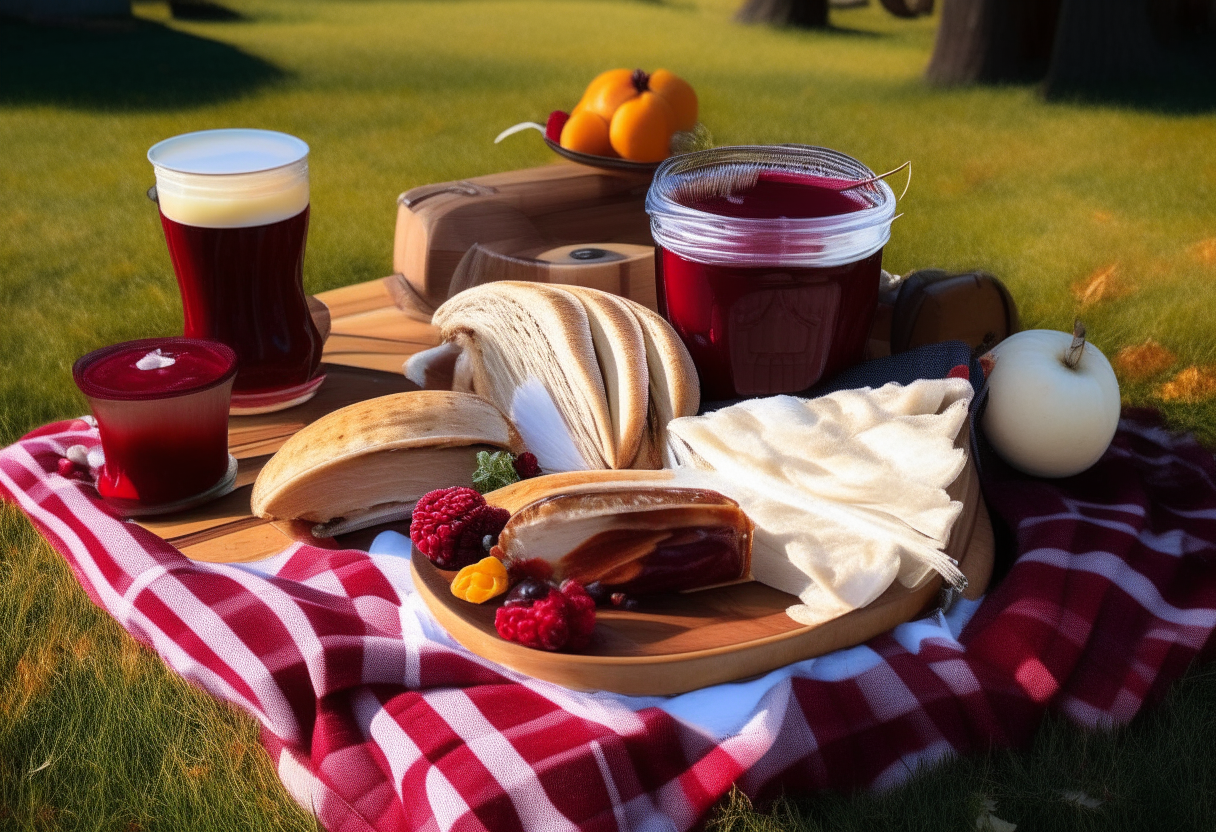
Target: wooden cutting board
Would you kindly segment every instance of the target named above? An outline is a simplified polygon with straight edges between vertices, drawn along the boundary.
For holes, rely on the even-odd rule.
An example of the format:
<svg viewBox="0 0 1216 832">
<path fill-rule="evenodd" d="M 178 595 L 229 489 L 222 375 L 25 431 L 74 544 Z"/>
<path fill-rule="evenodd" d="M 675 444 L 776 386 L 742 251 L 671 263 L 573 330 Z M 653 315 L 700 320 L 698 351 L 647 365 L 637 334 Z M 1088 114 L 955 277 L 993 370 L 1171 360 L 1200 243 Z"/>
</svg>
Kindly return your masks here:
<svg viewBox="0 0 1216 832">
<path fill-rule="evenodd" d="M 527 648 L 499 638 L 493 625 L 498 603 L 475 604 L 455 598 L 449 586 L 456 573 L 438 569 L 421 557 L 411 561 L 415 585 L 433 615 L 458 642 L 476 654 L 526 674 L 575 689 L 604 690 L 633 695 L 670 695 L 755 676 L 791 663 L 859 644 L 933 607 L 940 595 L 943 580 L 935 573 L 914 590 L 895 584 L 868 606 L 818 626 L 803 626 L 784 613 L 798 598 L 754 581 L 701 591 L 639 599 L 639 610 L 599 609 L 592 644 L 577 653 L 549 652 Z M 974 599 L 984 594 L 993 569 L 993 535 L 974 466 L 972 460 L 947 491 L 965 506 L 944 551 L 958 562 L 969 583 L 963 597 Z"/>
<path fill-rule="evenodd" d="M 755 675 L 792 662 L 858 644 L 930 608 L 938 597 L 941 580 L 935 577 L 913 590 L 895 586 L 869 606 L 816 628 L 799 625 L 783 613 L 796 598 L 753 582 L 690 594 L 650 599 L 637 611 L 605 610 L 599 614 L 596 638 L 589 650 L 578 655 L 531 650 L 499 639 L 493 628 L 494 605 L 475 605 L 457 600 L 447 588 L 452 576 L 421 560 L 414 564 L 415 584 L 435 616 L 457 640 L 476 653 L 530 675 L 578 689 L 603 689 L 632 694 L 670 694 Z M 252 485 L 263 464 L 296 431 L 333 410 L 361 400 L 418 388 L 402 376 L 401 366 L 411 354 L 438 344 L 438 330 L 420 317 L 408 288 L 398 275 L 319 294 L 329 314 L 330 330 L 322 362 L 327 378 L 315 398 L 301 406 L 276 413 L 230 418 L 230 450 L 240 463 L 236 490 L 220 500 L 180 514 L 136 521 L 195 560 L 216 562 L 254 561 L 278 553 L 293 541 L 291 533 L 252 515 L 249 502 Z M 965 507 L 947 550 L 970 580 L 966 597 L 979 597 L 987 586 L 992 570 L 992 531 L 971 464 L 949 490 Z M 345 535 L 329 545 L 365 548 L 377 532 L 387 527 L 409 533 L 402 523 Z"/>
</svg>

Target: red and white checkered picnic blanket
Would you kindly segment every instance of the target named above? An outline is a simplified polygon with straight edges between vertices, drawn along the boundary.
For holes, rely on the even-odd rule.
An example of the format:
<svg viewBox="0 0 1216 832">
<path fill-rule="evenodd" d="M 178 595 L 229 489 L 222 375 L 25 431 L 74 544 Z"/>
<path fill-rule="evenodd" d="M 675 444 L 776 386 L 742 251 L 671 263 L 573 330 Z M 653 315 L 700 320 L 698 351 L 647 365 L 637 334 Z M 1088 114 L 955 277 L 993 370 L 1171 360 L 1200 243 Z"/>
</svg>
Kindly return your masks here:
<svg viewBox="0 0 1216 832">
<path fill-rule="evenodd" d="M 410 589 L 407 562 L 394 556 L 296 546 L 259 565 L 218 565 L 193 562 L 147 531 L 107 515 L 86 487 L 55 474 L 58 458 L 73 444 L 97 445 L 97 433 L 83 419 L 47 426 L 0 453 L 0 491 L 23 509 L 68 562 L 90 597 L 180 674 L 256 717 L 285 786 L 331 830 L 686 830 L 736 783 L 756 800 L 778 793 L 896 783 L 921 762 L 948 754 L 1027 742 L 1049 709 L 1092 727 L 1127 722 L 1197 660 L 1216 658 L 1216 463 L 1192 440 L 1169 435 L 1150 413 L 1127 413 L 1113 447 L 1090 473 L 1059 482 L 1035 480 L 989 466 L 984 483 L 990 506 L 1015 534 L 1019 558 L 958 634 L 967 612 L 906 625 L 859 648 L 792 666 L 761 680 L 663 700 L 575 693 L 507 671 L 452 644 Z M 721 706 L 723 688 L 734 712 L 702 713 Z"/>
</svg>

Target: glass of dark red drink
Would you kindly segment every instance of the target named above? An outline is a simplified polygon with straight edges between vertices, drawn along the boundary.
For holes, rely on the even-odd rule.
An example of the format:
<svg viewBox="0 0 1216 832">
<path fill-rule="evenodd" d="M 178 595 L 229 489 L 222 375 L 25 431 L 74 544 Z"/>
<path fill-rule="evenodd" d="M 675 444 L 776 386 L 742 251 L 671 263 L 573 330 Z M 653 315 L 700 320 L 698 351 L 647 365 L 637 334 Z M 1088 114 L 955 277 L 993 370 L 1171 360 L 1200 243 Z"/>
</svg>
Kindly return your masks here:
<svg viewBox="0 0 1216 832">
<path fill-rule="evenodd" d="M 859 161 L 825 148 L 787 145 L 768 147 L 726 147 L 672 157 L 658 168 L 646 201 L 656 247 L 657 288 L 660 310 L 687 346 L 699 373 L 703 400 L 800 392 L 861 359 L 876 308 L 883 247 L 889 238 L 896 200 L 890 188 Z"/>
<path fill-rule="evenodd" d="M 77 360 L 72 368 L 75 382 L 86 396 L 98 425 L 105 461 L 96 481 L 99 493 L 129 515 L 160 513 L 175 510 L 227 492 L 235 481 L 236 463 L 228 452 L 228 422 L 230 394 L 237 371 L 237 355 L 221 342 L 184 338 L 154 338 L 120 343 L 94 351 Z"/>
<path fill-rule="evenodd" d="M 232 394 L 232 411 L 235 415 L 279 410 L 311 399 L 324 378 L 318 372 L 323 342 L 310 316 L 304 292 L 302 270 L 309 217 L 308 145 L 296 137 L 267 130 L 225 129 L 184 134 L 159 142 L 147 152 L 156 172 L 156 190 L 162 224 L 182 297 L 186 337 L 220 340 L 237 352 L 239 367 Z"/>
</svg>

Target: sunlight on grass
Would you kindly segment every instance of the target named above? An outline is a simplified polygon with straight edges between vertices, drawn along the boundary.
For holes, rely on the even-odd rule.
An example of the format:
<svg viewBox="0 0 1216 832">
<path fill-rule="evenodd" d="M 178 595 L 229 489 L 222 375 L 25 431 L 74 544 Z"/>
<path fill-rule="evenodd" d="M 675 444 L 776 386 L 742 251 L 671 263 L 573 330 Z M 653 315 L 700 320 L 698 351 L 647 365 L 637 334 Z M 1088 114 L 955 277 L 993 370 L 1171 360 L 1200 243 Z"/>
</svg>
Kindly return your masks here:
<svg viewBox="0 0 1216 832">
<path fill-rule="evenodd" d="M 265 753 L 258 746 L 255 724 L 169 672 L 156 655 L 127 636 L 112 619 L 89 602 L 61 558 L 40 539 L 16 509 L 6 506 L 0 510 L 0 666 L 0 828 L 32 828 L 211 829 L 315 830 L 315 821 L 286 795 Z"/>
</svg>

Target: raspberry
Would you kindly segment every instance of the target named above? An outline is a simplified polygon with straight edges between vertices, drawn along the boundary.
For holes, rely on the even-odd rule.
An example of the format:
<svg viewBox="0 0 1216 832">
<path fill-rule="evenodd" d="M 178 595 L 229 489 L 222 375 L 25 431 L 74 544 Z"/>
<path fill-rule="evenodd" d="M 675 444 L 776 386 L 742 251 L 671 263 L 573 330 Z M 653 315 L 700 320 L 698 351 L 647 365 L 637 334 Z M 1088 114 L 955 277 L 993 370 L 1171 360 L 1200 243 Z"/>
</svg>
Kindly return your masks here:
<svg viewBox="0 0 1216 832">
<path fill-rule="evenodd" d="M 570 629 L 568 625 L 568 603 L 564 595 L 556 588 L 551 588 L 547 597 L 527 605 L 502 606 L 496 611 L 495 626 L 500 636 L 507 640 L 519 643 L 527 647 L 555 651 L 566 645 L 570 637 Z"/>
<path fill-rule="evenodd" d="M 575 650 L 585 648 L 590 641 L 596 618 L 596 602 L 577 581 L 567 580 L 561 584 L 560 592 L 565 596 L 569 608 L 567 619 L 570 635 L 567 646 Z"/>
<path fill-rule="evenodd" d="M 410 537 L 415 546 L 438 567 L 444 569 L 459 569 L 478 561 L 487 554 L 482 542 L 487 535 L 496 540 L 510 516 L 508 510 L 487 505 L 483 497 L 474 490 L 466 487 L 454 487 L 429 492 L 420 499 L 414 509 L 410 529 Z"/>
<path fill-rule="evenodd" d="M 559 144 L 562 130 L 570 116 L 567 112 L 556 110 L 550 113 L 546 122 L 545 135 L 549 140 Z"/>
<path fill-rule="evenodd" d="M 524 452 L 515 458 L 513 462 L 514 468 L 520 479 L 527 479 L 538 476 L 542 473 L 535 455 L 529 452 Z"/>
<path fill-rule="evenodd" d="M 595 604 L 578 583 L 566 580 L 560 588 L 532 579 L 526 579 L 512 590 L 504 604 L 496 611 L 495 626 L 500 636 L 528 647 L 553 651 L 564 648 L 581 649 L 589 644 L 595 621 Z"/>
</svg>

